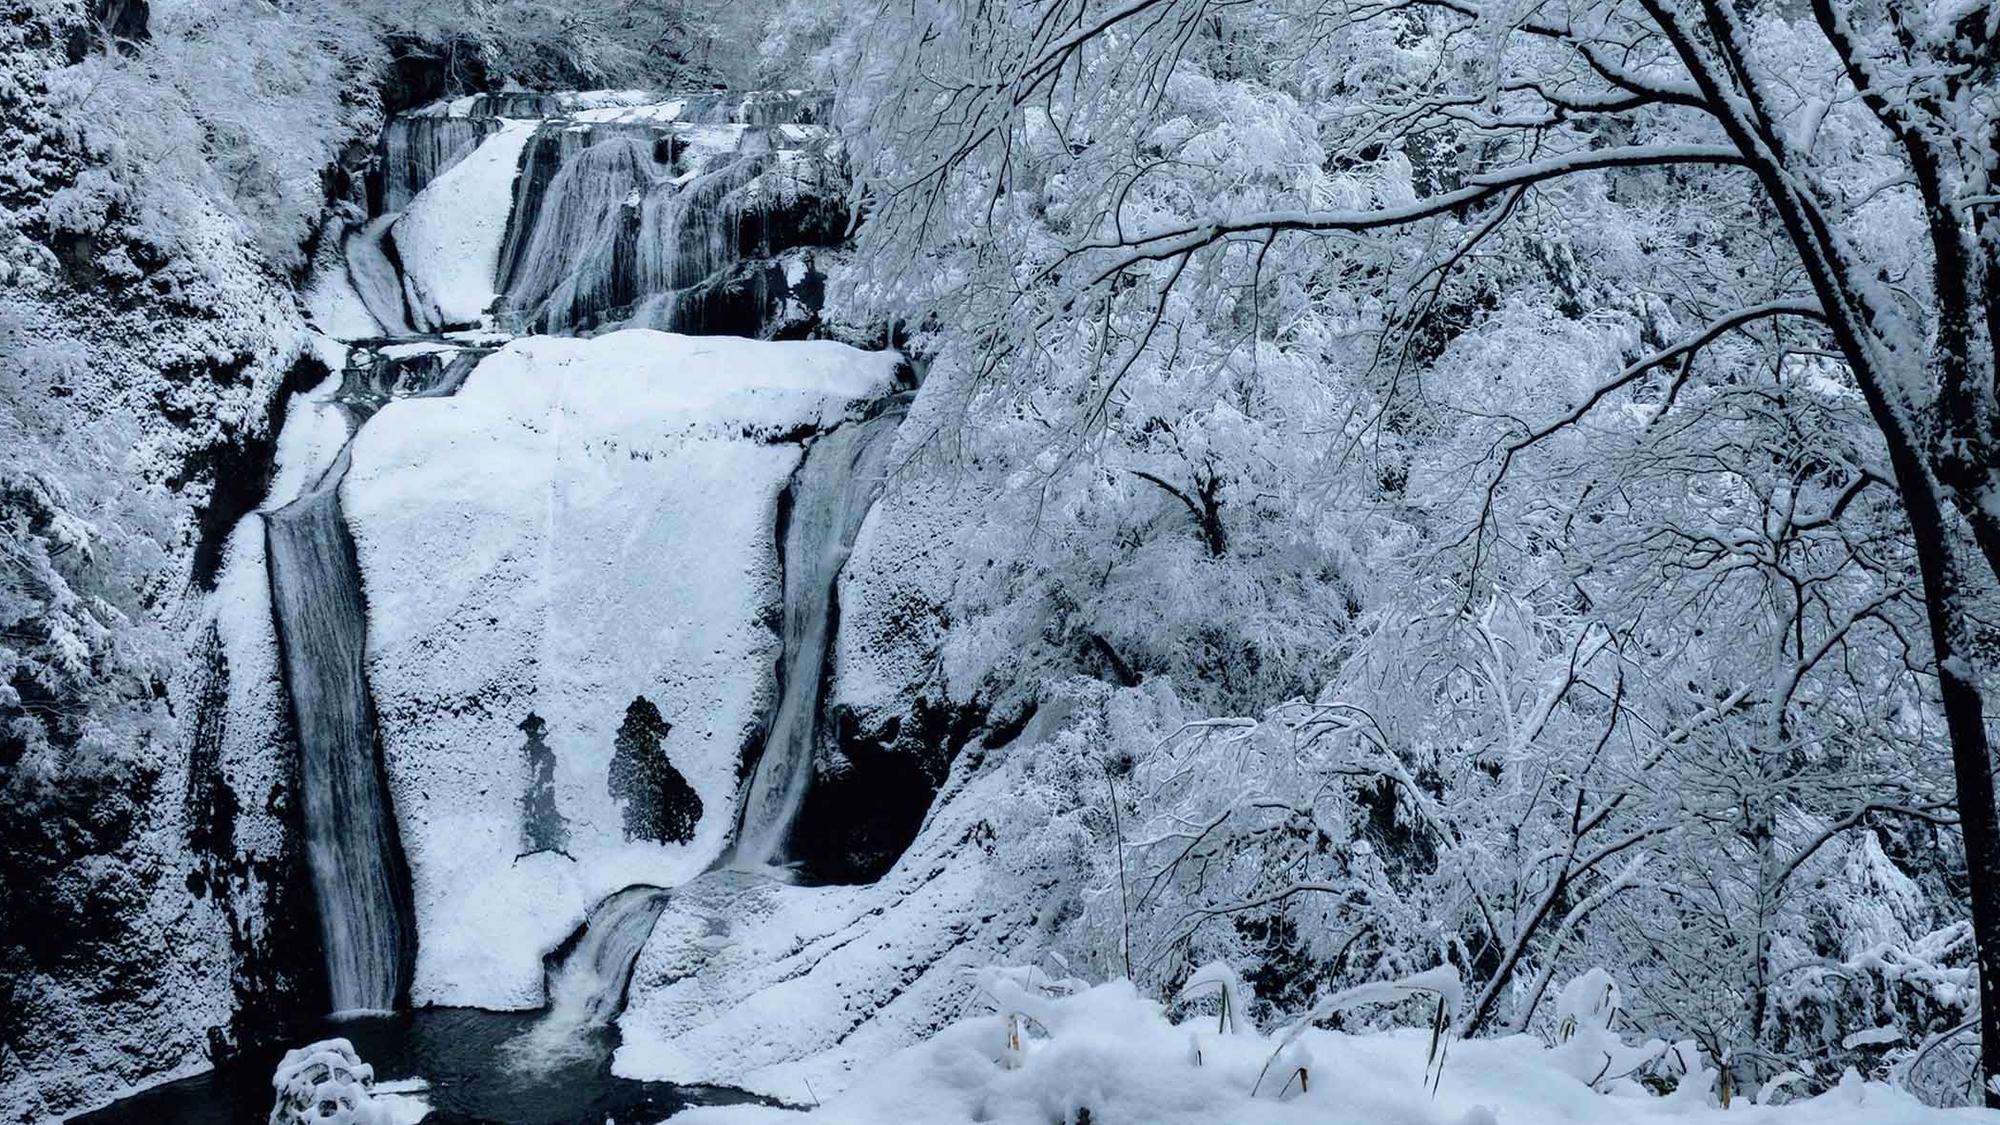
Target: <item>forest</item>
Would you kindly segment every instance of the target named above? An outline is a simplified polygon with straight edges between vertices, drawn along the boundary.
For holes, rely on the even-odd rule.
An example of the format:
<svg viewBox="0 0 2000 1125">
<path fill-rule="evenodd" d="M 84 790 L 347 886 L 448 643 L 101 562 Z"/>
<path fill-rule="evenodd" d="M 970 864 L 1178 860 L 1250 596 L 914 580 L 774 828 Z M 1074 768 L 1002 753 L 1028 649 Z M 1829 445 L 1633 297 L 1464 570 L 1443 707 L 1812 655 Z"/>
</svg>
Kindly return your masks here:
<svg viewBox="0 0 2000 1125">
<path fill-rule="evenodd" d="M 4 1122 L 970 1122 L 1512 1125 L 1737 1118 L 1803 1125 L 2000 1121 L 2000 235 L 2000 2 L 1954 0 L 10 0 L 0 40 L 0 1112 Z"/>
</svg>

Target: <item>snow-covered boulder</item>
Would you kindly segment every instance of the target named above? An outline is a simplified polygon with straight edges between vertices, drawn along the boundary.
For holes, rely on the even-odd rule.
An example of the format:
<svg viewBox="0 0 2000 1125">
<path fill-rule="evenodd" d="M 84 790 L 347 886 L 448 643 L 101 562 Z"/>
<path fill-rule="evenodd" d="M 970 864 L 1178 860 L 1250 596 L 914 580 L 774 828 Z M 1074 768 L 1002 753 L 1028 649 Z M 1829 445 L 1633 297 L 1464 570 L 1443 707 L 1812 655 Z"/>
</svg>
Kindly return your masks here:
<svg viewBox="0 0 2000 1125">
<path fill-rule="evenodd" d="M 743 753 L 755 746 L 772 698 L 779 642 L 771 626 L 779 590 L 776 501 L 801 456 L 798 438 L 837 422 L 890 387 L 900 358 L 824 342 L 767 343 L 628 330 L 589 340 L 539 337 L 517 341 L 484 360 L 454 398 L 400 400 L 381 410 L 356 439 L 343 496 L 370 607 L 369 668 L 391 792 L 412 874 L 420 943 L 412 1001 L 521 1008 L 541 1002 L 542 959 L 603 896 L 631 884 L 679 885 L 717 857 L 732 831 Z M 683 795 L 671 810 L 634 811 L 634 770 Z M 548 818 L 548 786 L 561 831 Z"/>
<path fill-rule="evenodd" d="M 387 1111 L 375 1104 L 373 1068 L 360 1060 L 348 1039 L 334 1038 L 287 1051 L 271 1079 L 277 1099 L 268 1120 L 270 1125 L 387 1125 Z"/>
</svg>

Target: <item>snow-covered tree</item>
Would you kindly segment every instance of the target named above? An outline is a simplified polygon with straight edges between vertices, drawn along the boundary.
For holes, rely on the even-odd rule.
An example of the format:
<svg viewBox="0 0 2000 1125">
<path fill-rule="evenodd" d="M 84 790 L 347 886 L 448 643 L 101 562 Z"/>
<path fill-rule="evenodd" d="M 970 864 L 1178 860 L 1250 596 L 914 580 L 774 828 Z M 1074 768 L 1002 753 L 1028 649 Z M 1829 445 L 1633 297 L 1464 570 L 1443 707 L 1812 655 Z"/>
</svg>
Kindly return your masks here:
<svg viewBox="0 0 2000 1125">
<path fill-rule="evenodd" d="M 1773 971 L 1766 945 L 1791 875 L 1820 832 L 1898 812 L 1944 817 L 1909 751 L 1944 724 L 1978 948 L 1988 1073 L 2000 1072 L 2000 861 L 1983 706 L 1986 617 L 2000 555 L 1993 316 L 1996 29 L 1992 5 L 1591 0 L 1556 10 L 1449 0 L 1393 0 L 1357 5 L 1120 0 L 994 4 L 936 1 L 866 10 L 826 51 L 845 60 L 868 273 L 858 298 L 930 309 L 925 343 L 1019 394 L 1065 387 L 1081 404 L 1073 433 L 1117 427 L 1139 371 L 1207 372 L 1278 342 L 1327 367 L 1360 411 L 1354 429 L 1294 431 L 1344 465 L 1365 458 L 1381 470 L 1366 494 L 1350 472 L 1331 487 L 1437 549 L 1462 618 L 1475 619 L 1490 584 L 1570 578 L 1580 606 L 1612 605 L 1620 652 L 1658 676 L 1699 650 L 1723 658 L 1697 707 L 1727 711 L 1713 745 L 1676 762 L 1737 758 L 1753 948 L 1753 981 Z M 1633 567 L 1620 588 L 1565 572 L 1589 552 L 1565 540 L 1576 522 L 1625 520 L 1622 504 L 1657 528 L 1656 537 L 1603 548 L 1669 560 L 1683 598 Z M 1624 418 L 1643 438 L 1629 452 L 1603 494 L 1554 486 L 1548 473 L 1588 465 L 1596 433 Z M 1753 642 L 1662 640 L 1651 624 L 1690 596 L 1720 624 L 1754 611 Z M 1786 824 L 1797 756 L 1845 763 L 1814 774 L 1802 819 Z M 1885 692 L 1908 705 L 1893 716 L 1854 710 Z M 1783 444 L 1802 426 L 1832 427 L 1816 448 Z M 1439 504 L 1454 464 L 1469 504 Z M 1760 430 L 1731 423 L 1814 409 Z M 1654 687 L 1654 723 L 1681 708 Z"/>
</svg>

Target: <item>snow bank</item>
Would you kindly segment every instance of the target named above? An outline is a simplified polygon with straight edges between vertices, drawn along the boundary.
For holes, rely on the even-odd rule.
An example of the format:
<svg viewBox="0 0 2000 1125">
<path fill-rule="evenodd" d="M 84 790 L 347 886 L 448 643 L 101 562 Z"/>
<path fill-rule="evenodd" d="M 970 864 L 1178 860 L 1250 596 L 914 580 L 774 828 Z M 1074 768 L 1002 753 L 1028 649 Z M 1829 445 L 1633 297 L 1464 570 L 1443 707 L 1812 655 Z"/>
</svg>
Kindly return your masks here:
<svg viewBox="0 0 2000 1125">
<path fill-rule="evenodd" d="M 1628 1082 L 1601 1094 L 1551 1064 L 1552 1051 L 1526 1036 L 1452 1044 L 1434 1094 L 1428 1079 L 1429 1031 L 1409 1030 L 1358 1036 L 1309 1029 L 1287 1048 L 1274 1036 L 1218 1033 L 1214 1015 L 1173 1024 L 1158 1005 L 1121 980 L 1063 997 L 1021 987 L 1030 974 L 988 972 L 978 982 L 984 1006 L 1004 1009 L 959 1021 L 929 1040 L 877 1064 L 852 1088 L 807 1115 L 759 1107 L 701 1107 L 674 1116 L 674 1125 L 867 1125 L 887 1121 L 1024 1125 L 1080 1122 L 1161 1125 L 1619 1125 L 1704 1121 L 1725 1125 L 1945 1125 L 1950 1122 L 2000 1122 L 2000 1112 L 1928 1109 L 1904 1093 L 1853 1077 L 1818 1098 L 1785 1106 L 1713 1105 L 1705 1073 L 1688 1080 L 1663 1098 Z"/>
<path fill-rule="evenodd" d="M 794 887 L 735 872 L 717 872 L 678 890 L 636 966 L 613 1071 L 625 1077 L 735 1085 L 801 1105 L 846 1088 L 894 1053 L 964 1015 L 968 998 L 965 973 L 997 959 L 1032 955 L 1040 938 L 1037 916 L 1042 903 L 1027 896 L 999 894 L 991 832 L 981 828 L 986 812 L 1004 800 L 1012 775 L 997 770 L 951 791 L 937 820 L 886 878 L 870 886 Z"/>
<path fill-rule="evenodd" d="M 739 762 L 771 700 L 778 642 L 768 623 L 777 596 L 776 499 L 799 458 L 798 434 L 833 423 L 889 386 L 899 358 L 822 342 L 768 343 L 629 330 L 587 340 L 541 337 L 519 340 L 484 360 L 455 398 L 402 400 L 385 407 L 357 438 L 343 496 L 370 606 L 369 668 L 394 802 L 412 871 L 420 937 L 413 1002 L 523 1008 L 541 1003 L 541 960 L 603 895 L 637 882 L 673 886 L 696 875 L 719 853 L 733 822 Z M 644 696 L 670 726 L 660 748 L 700 798 L 704 813 L 686 843 L 627 838 L 621 808 L 607 789 L 614 744 L 629 707 Z M 569 830 L 567 851 L 523 855 L 523 797 L 531 779 L 523 724 L 531 712 L 547 724 L 540 736 L 554 756 L 555 803 Z"/>
<path fill-rule="evenodd" d="M 499 255 L 513 201 L 513 186 L 523 150 L 539 122 L 508 120 L 471 153 L 426 186 L 396 223 L 392 234 L 401 259 L 409 307 L 421 331 L 476 323 L 495 301 Z"/>
</svg>

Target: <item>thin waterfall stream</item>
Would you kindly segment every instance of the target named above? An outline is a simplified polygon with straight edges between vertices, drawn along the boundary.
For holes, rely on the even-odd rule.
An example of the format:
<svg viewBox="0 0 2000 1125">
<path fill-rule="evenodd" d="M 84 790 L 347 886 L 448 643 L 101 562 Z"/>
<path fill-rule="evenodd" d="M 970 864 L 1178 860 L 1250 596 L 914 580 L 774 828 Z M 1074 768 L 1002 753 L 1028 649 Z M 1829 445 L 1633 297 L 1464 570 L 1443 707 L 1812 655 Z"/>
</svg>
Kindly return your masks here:
<svg viewBox="0 0 2000 1125">
<path fill-rule="evenodd" d="M 895 433 L 904 411 L 893 405 L 870 418 L 837 426 L 811 442 L 789 488 L 790 506 L 783 528 L 783 648 L 779 705 L 747 793 L 731 865 L 742 870 L 768 869 L 793 858 L 788 851 L 789 835 L 810 784 L 814 768 L 821 698 L 836 612 L 835 596 L 838 577 L 880 488 Z"/>
<path fill-rule="evenodd" d="M 339 490 L 350 460 L 345 448 L 332 466 L 306 494 L 264 517 L 274 613 L 301 749 L 300 777 L 308 857 L 334 1010 L 393 1009 L 405 993 L 414 959 L 415 929 L 408 877 L 386 795 L 364 665 L 366 611 L 354 549 L 343 519 Z"/>
<path fill-rule="evenodd" d="M 434 354 L 403 362 L 375 358 L 348 366 L 333 404 L 347 422 L 348 439 L 327 469 L 294 500 L 263 515 L 273 613 L 300 749 L 300 782 L 307 853 L 333 1010 L 392 1010 L 406 998 L 414 967 L 417 936 L 409 875 L 389 797 L 365 666 L 367 606 L 353 544 L 339 499 L 354 439 L 368 419 L 393 397 L 435 397 L 455 392 L 479 357 L 466 350 L 446 361 Z"/>
</svg>

